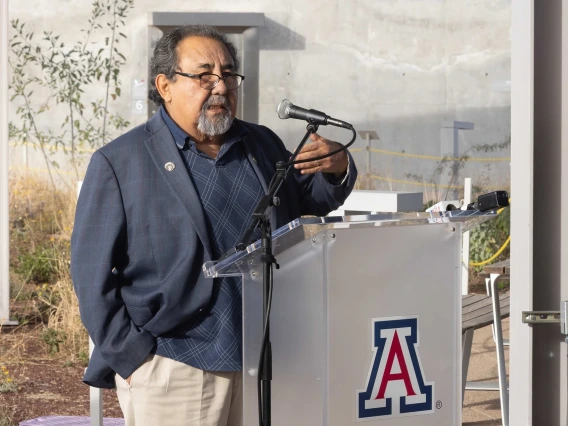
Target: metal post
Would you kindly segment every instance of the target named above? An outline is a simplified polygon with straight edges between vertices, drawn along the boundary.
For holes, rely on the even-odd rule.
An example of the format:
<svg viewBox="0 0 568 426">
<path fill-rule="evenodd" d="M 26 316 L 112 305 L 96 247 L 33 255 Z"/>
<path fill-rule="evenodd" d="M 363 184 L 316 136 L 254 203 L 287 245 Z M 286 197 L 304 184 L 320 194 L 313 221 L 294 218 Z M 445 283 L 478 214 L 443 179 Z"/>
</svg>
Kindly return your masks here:
<svg viewBox="0 0 568 426">
<path fill-rule="evenodd" d="M 262 353 L 263 357 L 260 361 L 263 370 L 259 371 L 261 384 L 261 401 L 262 413 L 260 426 L 272 426 L 272 394 L 271 390 L 272 378 L 272 351 L 270 337 L 270 306 L 271 302 L 270 293 L 273 285 L 272 264 L 272 246 L 270 221 L 264 218 L 261 223 L 261 228 L 263 233 L 262 240 L 262 252 L 265 257 L 263 265 L 263 317 L 264 331 L 266 342 L 266 347 Z"/>
<path fill-rule="evenodd" d="M 103 389 L 96 388 L 94 387 L 90 387 L 90 426 L 103 426 Z M 91 356 L 93 351 L 95 347 L 93 342 L 89 337 L 89 357 Z"/>
<path fill-rule="evenodd" d="M 8 117 L 8 27 L 9 23 L 8 12 L 8 0 L 0 0 L 0 119 L 0 325 L 14 325 L 18 323 L 9 321 L 9 218 L 8 172 L 9 168 Z"/>
<path fill-rule="evenodd" d="M 467 295 L 469 292 L 469 260 L 470 248 L 469 231 L 463 233 L 462 238 L 462 275 L 461 273 L 462 281 L 462 295 Z M 471 178 L 465 178 L 464 183 L 464 205 L 468 205 L 471 201 L 471 197 L 472 187 Z"/>
<path fill-rule="evenodd" d="M 471 353 L 474 330 L 470 327 L 462 336 L 462 381 L 461 385 L 462 397 L 462 407 L 463 404 L 466 386 L 467 382 L 467 378 Z"/>
<path fill-rule="evenodd" d="M 367 173 L 368 178 L 370 179 L 371 175 L 371 142 L 370 135 L 367 131 L 366 135 L 367 148 L 366 146 L 367 152 L 367 163 L 366 167 Z"/>
<path fill-rule="evenodd" d="M 475 127 L 474 122 L 456 121 L 442 123 L 441 146 L 443 156 L 452 151 L 453 159 L 453 172 L 448 175 L 450 177 L 445 182 L 442 174 L 440 184 L 447 184 L 450 186 L 447 190 L 445 196 L 441 194 L 441 200 L 452 200 L 457 198 L 457 190 L 453 188 L 460 181 L 459 176 L 459 167 L 457 167 L 459 162 L 459 130 L 473 130 Z M 447 133 L 444 129 L 451 130 L 451 146 Z"/>
<path fill-rule="evenodd" d="M 377 132 L 373 130 L 360 130 L 357 132 L 360 138 L 364 138 L 366 142 L 366 148 L 367 153 L 366 164 L 366 170 L 368 189 L 372 189 L 370 186 L 372 172 L 371 159 L 371 154 L 372 150 L 371 141 L 380 139 Z"/>
<path fill-rule="evenodd" d="M 8 87 L 7 77 L 8 69 L 7 59 L 8 45 L 8 0 L 2 0 L 0 7 L 0 154 L 0 269 L 0 325 L 9 318 L 9 243 L 8 172 L 9 163 L 8 158 L 8 95 L 7 91 Z"/>
<path fill-rule="evenodd" d="M 491 274 L 490 278 L 491 282 L 491 292 L 494 320 L 494 330 L 497 352 L 498 374 L 502 421 L 503 426 L 509 426 L 509 399 L 504 350 L 504 346 L 500 308 L 498 283 L 503 275 L 499 274 Z"/>
</svg>

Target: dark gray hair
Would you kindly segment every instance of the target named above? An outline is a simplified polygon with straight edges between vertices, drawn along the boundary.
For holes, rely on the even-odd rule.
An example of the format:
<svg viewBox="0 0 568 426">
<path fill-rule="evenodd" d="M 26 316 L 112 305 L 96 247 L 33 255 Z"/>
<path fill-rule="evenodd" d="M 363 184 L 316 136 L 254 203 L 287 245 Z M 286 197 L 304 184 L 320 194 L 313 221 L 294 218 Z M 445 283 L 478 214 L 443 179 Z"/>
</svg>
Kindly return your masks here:
<svg viewBox="0 0 568 426">
<path fill-rule="evenodd" d="M 178 61 L 177 48 L 180 42 L 186 38 L 194 36 L 205 37 L 219 41 L 223 43 L 229 52 L 233 60 L 236 71 L 239 67 L 236 47 L 230 42 L 226 36 L 215 29 L 214 27 L 201 25 L 185 25 L 177 28 L 171 32 L 164 35 L 157 43 L 150 64 L 150 73 L 149 78 L 150 86 L 148 94 L 148 98 L 159 105 L 163 105 L 164 101 L 156 88 L 155 83 L 156 77 L 160 74 L 164 74 L 168 80 L 175 81 L 176 77 L 175 71 L 178 69 Z"/>
</svg>

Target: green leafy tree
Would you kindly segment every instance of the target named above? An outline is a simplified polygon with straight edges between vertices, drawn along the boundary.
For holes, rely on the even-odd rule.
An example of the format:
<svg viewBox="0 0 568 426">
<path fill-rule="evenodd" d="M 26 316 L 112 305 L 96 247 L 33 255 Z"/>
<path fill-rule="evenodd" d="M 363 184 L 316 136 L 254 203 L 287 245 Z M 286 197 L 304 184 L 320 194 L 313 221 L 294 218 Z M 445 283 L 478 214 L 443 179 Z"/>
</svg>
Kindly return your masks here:
<svg viewBox="0 0 568 426">
<path fill-rule="evenodd" d="M 10 86 L 12 102 L 16 104 L 17 123 L 10 123 L 9 128 L 10 141 L 31 145 L 42 153 L 53 185 L 53 169 L 60 166 L 51 158 L 54 152 L 61 150 L 70 156 L 70 162 L 78 178 L 84 150 L 98 148 L 111 140 L 114 134 L 130 124 L 117 113 L 111 113 L 110 102 L 121 95 L 120 70 L 127 60 L 119 49 L 121 40 L 126 38 L 124 32 L 125 20 L 135 0 L 94 0 L 87 28 L 82 30 L 82 38 L 68 45 L 54 31 L 46 31 L 39 37 L 32 31 L 28 31 L 24 23 L 16 19 L 11 22 L 13 33 L 10 42 L 9 64 L 12 72 Z M 61 117 L 59 130 L 53 124 L 46 129 L 38 124 L 38 118 L 49 110 L 65 111 L 52 116 Z M 102 97 L 89 102 L 83 99 L 88 86 L 91 92 L 105 93 Z M 104 44 L 91 41 L 96 38 L 104 37 Z"/>
</svg>

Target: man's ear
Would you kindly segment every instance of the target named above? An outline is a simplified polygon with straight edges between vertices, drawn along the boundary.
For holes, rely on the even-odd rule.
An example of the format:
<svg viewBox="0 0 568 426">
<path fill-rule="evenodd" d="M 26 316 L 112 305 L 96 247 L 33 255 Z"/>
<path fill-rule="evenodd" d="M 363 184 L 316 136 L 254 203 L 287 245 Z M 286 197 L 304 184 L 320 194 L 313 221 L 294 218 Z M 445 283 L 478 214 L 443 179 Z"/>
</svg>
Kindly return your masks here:
<svg viewBox="0 0 568 426">
<path fill-rule="evenodd" d="M 171 102 L 172 95 L 171 92 L 171 83 L 164 74 L 160 74 L 156 77 L 155 84 L 157 89 L 165 103 Z"/>
</svg>

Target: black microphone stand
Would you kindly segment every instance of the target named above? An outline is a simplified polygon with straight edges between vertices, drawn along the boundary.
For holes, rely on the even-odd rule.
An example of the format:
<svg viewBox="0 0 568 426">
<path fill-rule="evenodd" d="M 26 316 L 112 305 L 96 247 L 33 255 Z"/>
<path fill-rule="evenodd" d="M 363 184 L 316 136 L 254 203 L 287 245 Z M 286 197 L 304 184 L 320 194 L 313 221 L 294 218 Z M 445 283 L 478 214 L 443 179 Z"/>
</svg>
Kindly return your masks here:
<svg viewBox="0 0 568 426">
<path fill-rule="evenodd" d="M 300 144 L 296 149 L 288 163 L 280 162 L 276 164 L 276 173 L 272 179 L 267 193 L 256 206 L 252 216 L 253 220 L 240 242 L 236 246 L 236 250 L 243 251 L 249 243 L 252 235 L 257 226 L 260 225 L 262 254 L 260 259 L 263 263 L 263 319 L 264 327 L 258 371 L 258 396 L 259 426 L 271 426 L 271 391 L 272 369 L 272 353 L 270 339 L 270 311 L 272 299 L 273 280 L 272 267 L 273 263 L 279 269 L 272 251 L 272 234 L 269 216 L 271 207 L 279 205 L 279 200 L 276 195 L 282 184 L 295 159 L 311 134 L 316 133 L 319 125 L 311 122 L 306 127 L 307 131 Z"/>
</svg>

